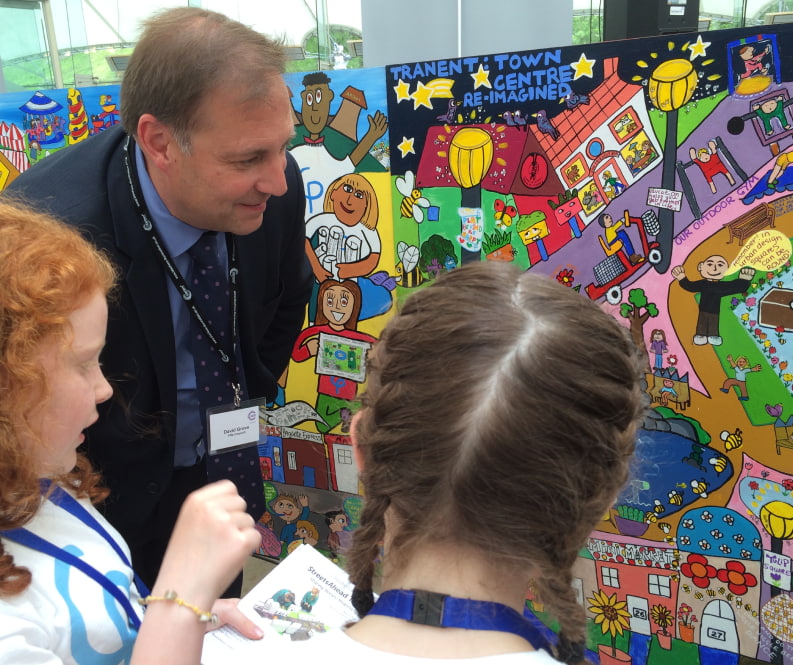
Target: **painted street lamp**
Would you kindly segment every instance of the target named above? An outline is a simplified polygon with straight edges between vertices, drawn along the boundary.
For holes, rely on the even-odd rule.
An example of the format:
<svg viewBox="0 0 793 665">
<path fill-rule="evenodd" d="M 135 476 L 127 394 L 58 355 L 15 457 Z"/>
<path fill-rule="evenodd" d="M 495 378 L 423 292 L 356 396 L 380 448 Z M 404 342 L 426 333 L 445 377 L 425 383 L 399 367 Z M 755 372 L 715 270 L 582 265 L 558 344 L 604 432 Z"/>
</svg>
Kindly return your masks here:
<svg viewBox="0 0 793 665">
<path fill-rule="evenodd" d="M 481 182 L 491 165 L 494 152 L 493 140 L 490 134 L 484 130 L 476 127 L 464 127 L 457 132 L 452 139 L 448 154 L 449 165 L 452 175 L 461 188 L 461 207 L 476 211 L 462 216 L 463 224 L 461 239 L 461 264 L 480 261 L 481 242 L 483 230 L 483 221 L 481 213 Z"/>
<path fill-rule="evenodd" d="M 651 74 L 648 86 L 648 96 L 656 108 L 666 113 L 666 134 L 663 153 L 661 188 L 668 190 L 674 190 L 678 124 L 678 110 L 690 101 L 698 83 L 698 77 L 691 62 L 684 59 L 674 59 L 661 63 Z M 660 230 L 656 238 L 659 244 L 662 256 L 661 261 L 654 265 L 655 270 L 660 273 L 666 272 L 670 265 L 674 232 L 674 211 L 666 208 L 661 208 L 658 215 Z"/>
</svg>

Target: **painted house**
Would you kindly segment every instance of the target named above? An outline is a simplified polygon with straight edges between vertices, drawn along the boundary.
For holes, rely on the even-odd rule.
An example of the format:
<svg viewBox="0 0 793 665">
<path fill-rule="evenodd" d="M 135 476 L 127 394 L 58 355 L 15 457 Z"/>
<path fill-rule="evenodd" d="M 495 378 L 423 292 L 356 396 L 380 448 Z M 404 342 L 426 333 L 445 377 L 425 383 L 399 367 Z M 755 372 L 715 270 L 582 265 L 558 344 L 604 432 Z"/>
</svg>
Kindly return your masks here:
<svg viewBox="0 0 793 665">
<path fill-rule="evenodd" d="M 596 586 L 583 589 L 588 598 L 596 589 L 610 595 L 616 593 L 619 600 L 627 602 L 627 609 L 630 614 L 630 631 L 650 636 L 659 628 L 652 623 L 650 609 L 653 605 L 662 605 L 674 612 L 678 595 L 679 576 L 677 572 L 678 561 L 676 549 L 670 544 L 598 532 L 594 532 L 589 539 L 586 547 L 595 563 Z"/>
<path fill-rule="evenodd" d="M 604 81 L 588 95 L 587 103 L 579 103 L 553 117 L 552 123 L 560 135 L 556 140 L 533 124 L 530 128 L 565 189 L 577 189 L 583 210 L 581 219 L 588 224 L 606 204 L 623 190 L 608 181 L 614 179 L 626 189 L 661 162 L 661 146 L 652 128 L 642 86 L 622 80 L 617 73 L 618 58 L 610 58 L 603 61 Z"/>
</svg>

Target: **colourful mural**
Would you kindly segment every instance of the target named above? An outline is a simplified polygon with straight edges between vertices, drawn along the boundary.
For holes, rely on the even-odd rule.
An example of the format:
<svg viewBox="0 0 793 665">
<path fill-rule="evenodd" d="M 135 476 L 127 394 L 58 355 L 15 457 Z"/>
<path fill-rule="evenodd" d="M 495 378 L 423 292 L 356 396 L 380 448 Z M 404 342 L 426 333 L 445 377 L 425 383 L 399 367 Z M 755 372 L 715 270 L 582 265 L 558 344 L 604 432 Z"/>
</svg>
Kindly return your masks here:
<svg viewBox="0 0 793 665">
<path fill-rule="evenodd" d="M 650 409 L 638 439 L 635 474 L 580 553 L 574 585 L 590 619 L 589 646 L 592 659 L 640 665 L 793 662 L 793 277 L 790 240 L 793 234 L 793 26 L 781 25 L 443 60 L 392 65 L 383 68 L 287 75 L 297 129 L 292 151 L 303 171 L 307 201 L 306 251 L 316 280 L 312 302 L 278 398 L 262 417 L 259 451 L 268 509 L 260 519 L 261 555 L 277 559 L 304 541 L 335 557 L 342 556 L 359 518 L 361 499 L 349 438 L 349 421 L 366 381 L 367 354 L 400 298 L 464 263 L 485 260 L 513 261 L 598 301 L 623 324 L 646 355 L 645 379 Z M 50 152 L 114 123 L 117 88 L 0 96 L 0 187 Z M 526 610 L 552 630 L 541 599 L 529 593 Z"/>
</svg>

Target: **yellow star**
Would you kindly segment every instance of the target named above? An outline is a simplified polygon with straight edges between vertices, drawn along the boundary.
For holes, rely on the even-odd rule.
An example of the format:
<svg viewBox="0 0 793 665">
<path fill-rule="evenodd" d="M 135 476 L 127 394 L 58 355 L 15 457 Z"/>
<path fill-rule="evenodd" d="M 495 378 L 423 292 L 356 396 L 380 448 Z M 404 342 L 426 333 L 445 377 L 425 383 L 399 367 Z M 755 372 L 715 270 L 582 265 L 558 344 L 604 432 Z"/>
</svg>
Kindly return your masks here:
<svg viewBox="0 0 793 665">
<path fill-rule="evenodd" d="M 701 35 L 698 35 L 695 43 L 689 45 L 689 50 L 691 51 L 690 60 L 692 61 L 699 56 L 706 57 L 706 50 L 711 44 L 711 42 L 703 42 Z"/>
<path fill-rule="evenodd" d="M 402 142 L 397 146 L 401 152 L 401 156 L 404 158 L 407 154 L 411 153 L 415 154 L 414 145 L 414 138 L 409 139 L 403 136 Z"/>
<path fill-rule="evenodd" d="M 578 61 L 570 64 L 574 71 L 573 81 L 585 76 L 591 78 L 593 77 L 593 67 L 597 61 L 588 59 L 582 51 Z"/>
<path fill-rule="evenodd" d="M 393 89 L 397 96 L 396 102 L 398 103 L 405 100 L 410 100 L 411 97 L 409 89 L 410 88 L 409 84 L 405 82 L 400 78 L 398 83 Z"/>
<path fill-rule="evenodd" d="M 480 62 L 477 72 L 471 74 L 474 81 L 474 87 L 475 91 L 478 87 L 483 87 L 492 88 L 492 84 L 489 80 L 489 70 L 485 70 Z"/>
<path fill-rule="evenodd" d="M 414 110 L 422 106 L 432 110 L 431 99 L 434 91 L 431 87 L 425 86 L 422 82 L 418 81 L 416 90 L 411 96 L 414 102 Z"/>
</svg>

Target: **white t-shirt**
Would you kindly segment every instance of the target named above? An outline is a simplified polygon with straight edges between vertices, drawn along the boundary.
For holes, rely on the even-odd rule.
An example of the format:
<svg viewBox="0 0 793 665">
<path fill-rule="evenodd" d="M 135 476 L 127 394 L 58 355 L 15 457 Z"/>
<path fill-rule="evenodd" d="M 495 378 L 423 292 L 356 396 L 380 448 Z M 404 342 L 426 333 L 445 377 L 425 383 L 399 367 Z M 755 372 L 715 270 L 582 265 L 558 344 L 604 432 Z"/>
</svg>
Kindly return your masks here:
<svg viewBox="0 0 793 665">
<path fill-rule="evenodd" d="M 100 584 L 80 571 L 55 558 L 4 539 L 5 550 L 14 556 L 15 563 L 28 567 L 32 575 L 32 583 L 20 595 L 0 598 L 0 665 L 117 665 L 128 662 L 137 631 L 131 627 L 124 609 Z M 47 500 L 32 521 L 25 528 L 86 561 L 130 596 L 133 607 L 140 617 L 142 613 L 137 601 L 139 596 L 133 582 L 133 573 L 102 536 L 62 508 Z M 129 558 L 129 549 L 120 534 L 84 499 L 81 504 L 100 522 Z"/>
<path fill-rule="evenodd" d="M 266 651 L 268 662 L 285 662 L 296 658 L 301 662 L 325 665 L 427 665 L 433 664 L 446 665 L 559 665 L 559 662 L 543 650 L 504 654 L 477 658 L 449 659 L 428 658 L 398 655 L 378 650 L 362 644 L 352 639 L 342 630 L 335 630 L 328 633 L 316 635 L 307 641 L 299 642 L 273 641 Z"/>
<path fill-rule="evenodd" d="M 349 157 L 339 160 L 332 156 L 322 144 L 314 145 L 305 144 L 291 148 L 290 152 L 295 158 L 301 170 L 307 202 L 306 207 L 306 218 L 322 211 L 325 193 L 327 189 L 336 179 L 354 172 L 355 166 Z"/>
</svg>

